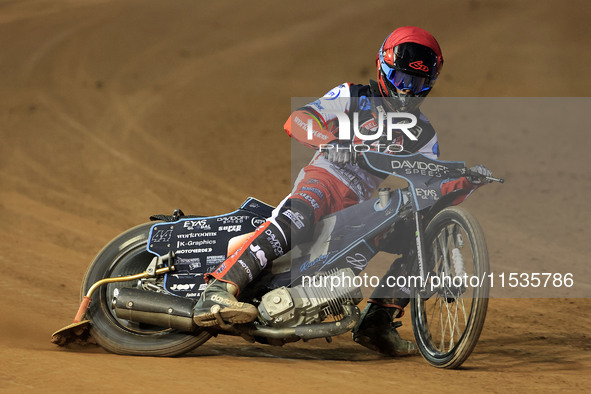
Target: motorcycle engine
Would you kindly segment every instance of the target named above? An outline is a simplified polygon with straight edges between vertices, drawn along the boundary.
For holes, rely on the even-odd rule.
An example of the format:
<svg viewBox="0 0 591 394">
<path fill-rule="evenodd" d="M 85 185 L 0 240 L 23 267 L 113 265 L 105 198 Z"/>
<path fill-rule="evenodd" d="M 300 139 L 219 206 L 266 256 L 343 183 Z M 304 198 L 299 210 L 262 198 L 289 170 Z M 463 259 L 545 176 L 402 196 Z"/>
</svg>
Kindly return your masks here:
<svg viewBox="0 0 591 394">
<path fill-rule="evenodd" d="M 360 288 L 353 286 L 355 275 L 352 269 L 345 268 L 315 275 L 309 282 L 304 281 L 301 285 L 291 288 L 283 287 L 272 290 L 264 295 L 258 308 L 260 315 L 269 326 L 276 327 L 292 327 L 304 324 L 321 323 L 327 316 L 332 315 L 338 320 L 341 316 L 341 307 L 344 303 L 357 305 L 363 298 Z"/>
</svg>

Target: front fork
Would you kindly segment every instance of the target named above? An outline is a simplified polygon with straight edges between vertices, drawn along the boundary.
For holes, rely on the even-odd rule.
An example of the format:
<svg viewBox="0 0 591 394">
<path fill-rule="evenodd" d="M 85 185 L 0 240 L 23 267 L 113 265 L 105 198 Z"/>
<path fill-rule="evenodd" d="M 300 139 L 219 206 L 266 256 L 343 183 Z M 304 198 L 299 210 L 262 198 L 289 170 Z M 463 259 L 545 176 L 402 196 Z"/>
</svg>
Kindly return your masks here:
<svg viewBox="0 0 591 394">
<path fill-rule="evenodd" d="M 433 278 L 431 274 L 437 275 L 433 270 L 433 266 L 426 267 L 426 257 L 423 221 L 419 212 L 414 211 L 415 229 L 415 235 L 417 258 L 418 273 L 420 280 L 419 293 L 422 298 L 429 298 L 438 292 L 443 291 L 446 298 L 451 302 L 466 290 L 465 286 L 445 286 L 439 285 L 435 286 L 432 282 Z M 455 227 L 446 229 L 444 235 L 445 239 L 442 242 L 439 237 L 435 242 L 439 242 L 441 253 L 441 266 L 438 272 L 448 275 L 461 277 L 466 274 L 462 255 L 459 249 L 464 245 L 461 233 L 455 233 Z M 449 241 L 449 246 L 440 243 Z M 428 256 L 432 259 L 437 256 Z"/>
<path fill-rule="evenodd" d="M 419 271 L 420 283 L 425 284 L 427 280 L 425 272 L 424 255 L 425 257 L 424 240 L 422 222 L 420 213 L 417 211 L 414 212 L 415 226 L 415 238 L 416 246 L 417 260 Z"/>
</svg>

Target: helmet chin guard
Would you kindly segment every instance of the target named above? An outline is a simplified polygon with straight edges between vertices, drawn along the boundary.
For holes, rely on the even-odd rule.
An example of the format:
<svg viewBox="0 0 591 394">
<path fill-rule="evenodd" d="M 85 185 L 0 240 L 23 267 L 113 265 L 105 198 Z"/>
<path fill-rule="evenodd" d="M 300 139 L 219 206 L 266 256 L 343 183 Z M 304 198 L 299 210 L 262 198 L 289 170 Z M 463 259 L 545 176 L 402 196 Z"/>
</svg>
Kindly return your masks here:
<svg viewBox="0 0 591 394">
<path fill-rule="evenodd" d="M 387 108 L 391 111 L 396 112 L 413 112 L 417 111 L 427 95 L 421 96 L 415 96 L 395 93 L 395 96 L 383 97 L 382 100 Z"/>
</svg>

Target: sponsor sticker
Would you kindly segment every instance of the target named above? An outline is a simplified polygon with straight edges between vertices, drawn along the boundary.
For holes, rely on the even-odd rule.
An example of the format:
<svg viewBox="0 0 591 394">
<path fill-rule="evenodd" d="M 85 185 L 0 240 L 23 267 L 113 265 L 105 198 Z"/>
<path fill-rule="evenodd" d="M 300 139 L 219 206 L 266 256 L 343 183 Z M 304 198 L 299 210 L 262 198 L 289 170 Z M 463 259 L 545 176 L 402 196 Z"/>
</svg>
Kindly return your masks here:
<svg viewBox="0 0 591 394">
<path fill-rule="evenodd" d="M 207 256 L 206 259 L 206 265 L 211 266 L 211 265 L 215 265 L 216 266 L 225 261 L 226 257 L 225 255 L 213 255 L 211 256 Z"/>
<path fill-rule="evenodd" d="M 284 215 L 289 218 L 292 222 L 298 229 L 302 229 L 304 226 L 303 217 L 300 213 L 294 212 L 288 209 L 283 212 L 283 216 Z"/>
<path fill-rule="evenodd" d="M 188 220 L 184 222 L 183 227 L 191 231 L 192 230 L 196 228 L 204 230 L 211 230 L 211 226 L 209 224 L 208 225 L 206 220 Z"/>
</svg>

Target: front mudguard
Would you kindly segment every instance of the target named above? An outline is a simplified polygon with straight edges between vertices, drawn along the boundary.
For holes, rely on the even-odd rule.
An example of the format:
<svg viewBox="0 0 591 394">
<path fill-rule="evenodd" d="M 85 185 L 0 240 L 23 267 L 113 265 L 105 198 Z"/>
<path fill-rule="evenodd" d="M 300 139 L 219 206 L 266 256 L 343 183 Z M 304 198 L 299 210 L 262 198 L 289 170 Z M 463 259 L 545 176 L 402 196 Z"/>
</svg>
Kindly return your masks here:
<svg viewBox="0 0 591 394">
<path fill-rule="evenodd" d="M 452 206 L 455 199 L 462 195 L 468 194 L 471 191 L 464 189 L 459 189 L 448 193 L 443 196 L 433 205 L 429 208 L 424 211 L 423 216 L 423 223 L 428 223 L 441 211 L 447 207 Z"/>
</svg>

